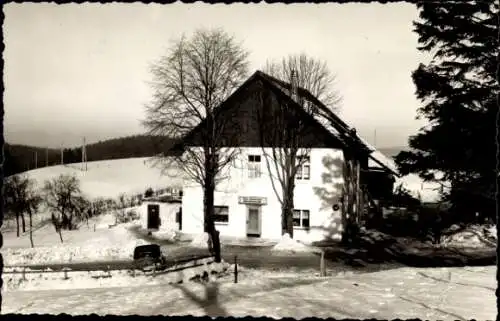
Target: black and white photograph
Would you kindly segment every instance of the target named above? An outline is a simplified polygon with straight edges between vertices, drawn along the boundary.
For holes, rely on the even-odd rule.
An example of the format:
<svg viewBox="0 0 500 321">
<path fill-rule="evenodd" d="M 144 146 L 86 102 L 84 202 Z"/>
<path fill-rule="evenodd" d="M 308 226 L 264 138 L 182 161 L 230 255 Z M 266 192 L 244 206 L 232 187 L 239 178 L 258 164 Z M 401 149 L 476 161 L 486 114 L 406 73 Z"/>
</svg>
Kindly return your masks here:
<svg viewBox="0 0 500 321">
<path fill-rule="evenodd" d="M 3 5 L 3 191 L 1 314 L 33 314 L 175 316 L 368 319 L 491 320 L 497 319 L 497 218 L 499 115 L 499 6 L 492 1 L 297 3 L 254 3 L 212 4 L 199 1 L 195 3 L 7 3 Z"/>
</svg>

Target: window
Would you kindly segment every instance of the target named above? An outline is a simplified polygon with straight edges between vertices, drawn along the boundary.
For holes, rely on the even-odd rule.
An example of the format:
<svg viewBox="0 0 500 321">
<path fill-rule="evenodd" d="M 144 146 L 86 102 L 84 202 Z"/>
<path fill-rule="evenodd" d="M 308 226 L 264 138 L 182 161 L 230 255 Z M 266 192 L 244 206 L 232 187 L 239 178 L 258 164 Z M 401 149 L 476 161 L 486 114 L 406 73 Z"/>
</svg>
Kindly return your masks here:
<svg viewBox="0 0 500 321">
<path fill-rule="evenodd" d="M 299 156 L 297 160 L 298 164 L 299 164 L 297 169 L 296 178 L 296 179 L 301 180 L 309 180 L 310 178 L 310 160 L 309 156 Z"/>
<path fill-rule="evenodd" d="M 293 213 L 293 226 L 297 228 L 309 229 L 310 225 L 309 214 L 309 210 L 294 210 Z"/>
<path fill-rule="evenodd" d="M 251 178 L 257 178 L 261 176 L 261 156 L 259 155 L 249 155 L 248 158 L 248 177 Z"/>
<path fill-rule="evenodd" d="M 228 206 L 214 206 L 214 223 L 219 224 L 228 224 L 229 216 L 229 210 Z"/>
</svg>

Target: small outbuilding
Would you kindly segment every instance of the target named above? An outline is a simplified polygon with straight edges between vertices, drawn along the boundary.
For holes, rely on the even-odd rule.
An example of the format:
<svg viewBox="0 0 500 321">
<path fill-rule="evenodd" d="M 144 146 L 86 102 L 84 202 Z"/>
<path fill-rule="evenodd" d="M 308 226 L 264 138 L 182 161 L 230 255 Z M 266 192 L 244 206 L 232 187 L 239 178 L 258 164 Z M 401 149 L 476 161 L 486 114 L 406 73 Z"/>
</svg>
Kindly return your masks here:
<svg viewBox="0 0 500 321">
<path fill-rule="evenodd" d="M 182 196 L 182 192 L 175 193 L 172 193 L 144 198 L 140 208 L 141 226 L 151 232 L 156 231 L 178 231 L 182 230 L 182 209 L 181 204 Z"/>
</svg>

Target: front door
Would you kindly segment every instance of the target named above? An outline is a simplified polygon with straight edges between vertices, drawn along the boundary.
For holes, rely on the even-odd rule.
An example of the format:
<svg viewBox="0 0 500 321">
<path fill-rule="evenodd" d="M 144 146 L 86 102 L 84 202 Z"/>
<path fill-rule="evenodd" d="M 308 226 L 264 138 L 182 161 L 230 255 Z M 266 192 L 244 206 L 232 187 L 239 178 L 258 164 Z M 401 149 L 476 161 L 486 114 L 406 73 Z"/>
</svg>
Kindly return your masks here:
<svg viewBox="0 0 500 321">
<path fill-rule="evenodd" d="M 159 219 L 159 205 L 157 204 L 148 204 L 147 209 L 147 229 L 158 229 L 160 224 Z"/>
<path fill-rule="evenodd" d="M 247 209 L 247 236 L 258 237 L 262 236 L 261 235 L 261 224 L 260 217 L 261 215 L 260 206 L 248 206 Z"/>
</svg>

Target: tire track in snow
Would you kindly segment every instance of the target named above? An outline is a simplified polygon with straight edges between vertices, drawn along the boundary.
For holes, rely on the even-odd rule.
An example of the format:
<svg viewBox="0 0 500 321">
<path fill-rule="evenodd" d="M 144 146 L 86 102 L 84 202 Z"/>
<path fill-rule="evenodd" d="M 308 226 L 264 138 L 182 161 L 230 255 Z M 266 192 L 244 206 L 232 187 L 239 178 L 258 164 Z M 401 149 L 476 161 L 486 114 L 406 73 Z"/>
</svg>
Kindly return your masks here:
<svg viewBox="0 0 500 321">
<path fill-rule="evenodd" d="M 424 273 L 419 271 L 418 274 L 426 278 L 427 278 L 440 282 L 444 283 L 455 284 L 469 287 L 473 287 L 480 288 L 493 291 L 494 293 L 496 290 L 497 289 L 490 287 L 477 284 L 471 284 L 459 282 L 450 281 L 436 277 L 428 275 Z"/>
</svg>

